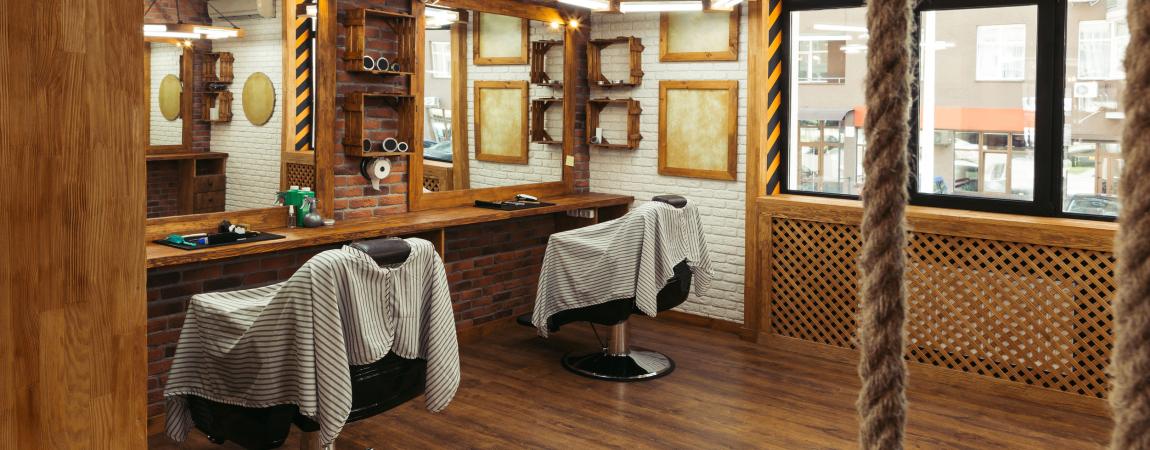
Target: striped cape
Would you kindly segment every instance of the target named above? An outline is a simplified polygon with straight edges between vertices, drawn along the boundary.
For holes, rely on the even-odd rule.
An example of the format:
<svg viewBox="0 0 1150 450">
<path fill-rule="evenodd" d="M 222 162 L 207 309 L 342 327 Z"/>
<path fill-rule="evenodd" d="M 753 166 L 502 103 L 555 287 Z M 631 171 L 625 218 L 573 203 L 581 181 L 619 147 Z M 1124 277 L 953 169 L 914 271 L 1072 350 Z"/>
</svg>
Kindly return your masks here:
<svg viewBox="0 0 1150 450">
<path fill-rule="evenodd" d="M 691 203 L 681 209 L 659 202 L 647 202 L 619 219 L 552 235 L 545 254 L 532 321 L 541 336 L 547 337 L 549 317 L 562 311 L 601 304 L 613 300 L 634 297 L 638 309 L 652 318 L 657 314 L 657 294 L 674 275 L 673 268 L 685 259 L 693 274 L 692 286 L 696 296 L 704 293 L 712 280 L 712 268 L 698 210 Z"/>
<path fill-rule="evenodd" d="M 426 407 L 435 413 L 445 408 L 454 396 L 460 380 L 457 336 L 444 265 L 430 242 L 420 239 L 406 239 L 412 250 L 406 262 L 381 268 L 369 255 L 350 247 L 326 251 L 310 259 L 286 282 L 248 290 L 194 295 L 190 302 L 165 391 L 168 436 L 181 442 L 194 425 L 183 395 L 195 395 L 223 403 L 251 407 L 265 407 L 283 404 L 297 404 L 301 413 L 319 423 L 323 445 L 333 443 L 350 413 L 352 398 L 349 365 L 371 364 L 392 352 L 404 358 L 424 358 L 427 362 Z"/>
</svg>

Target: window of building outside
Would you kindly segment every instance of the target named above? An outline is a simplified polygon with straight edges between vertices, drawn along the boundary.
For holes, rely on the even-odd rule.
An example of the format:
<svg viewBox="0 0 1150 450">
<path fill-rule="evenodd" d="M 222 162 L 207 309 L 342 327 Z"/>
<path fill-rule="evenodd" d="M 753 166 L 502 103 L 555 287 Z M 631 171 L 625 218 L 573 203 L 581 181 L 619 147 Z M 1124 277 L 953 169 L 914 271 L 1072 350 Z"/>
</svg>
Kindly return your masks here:
<svg viewBox="0 0 1150 450">
<path fill-rule="evenodd" d="M 976 39 L 977 43 L 976 58 L 976 80 L 981 81 L 1024 81 L 1026 74 L 1027 55 L 1026 24 L 1008 24 L 1004 25 L 976 25 Z"/>
</svg>

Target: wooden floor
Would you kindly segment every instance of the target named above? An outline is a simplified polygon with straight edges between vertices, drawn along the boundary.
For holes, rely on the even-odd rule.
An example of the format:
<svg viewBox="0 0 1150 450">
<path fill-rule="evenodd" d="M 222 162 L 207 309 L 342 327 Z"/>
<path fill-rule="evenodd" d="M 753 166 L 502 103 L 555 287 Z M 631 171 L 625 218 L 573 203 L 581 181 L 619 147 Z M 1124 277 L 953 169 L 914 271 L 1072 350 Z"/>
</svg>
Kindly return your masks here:
<svg viewBox="0 0 1150 450">
<path fill-rule="evenodd" d="M 670 376 L 649 382 L 625 384 L 591 380 L 567 373 L 558 360 L 567 350 L 593 348 L 595 339 L 586 324 L 566 328 L 547 341 L 535 336 L 529 328 L 509 327 L 462 348 L 463 383 L 453 403 L 441 414 L 431 414 L 422 408 L 422 397 L 386 413 L 345 427 L 338 449 L 431 448 L 727 448 L 857 448 L 854 403 L 858 382 L 852 365 L 808 355 L 765 349 L 720 332 L 645 319 L 633 320 L 633 343 L 662 351 L 673 358 L 679 367 Z M 911 381 L 907 448 L 1056 449 L 1099 448 L 1105 443 L 1111 422 L 1106 418 L 1070 413 L 1048 405 L 966 390 L 925 380 Z M 212 445 L 198 432 L 180 447 L 161 436 L 151 438 L 152 449 L 215 449 L 235 447 Z M 299 448 L 295 432 L 285 448 Z"/>
</svg>

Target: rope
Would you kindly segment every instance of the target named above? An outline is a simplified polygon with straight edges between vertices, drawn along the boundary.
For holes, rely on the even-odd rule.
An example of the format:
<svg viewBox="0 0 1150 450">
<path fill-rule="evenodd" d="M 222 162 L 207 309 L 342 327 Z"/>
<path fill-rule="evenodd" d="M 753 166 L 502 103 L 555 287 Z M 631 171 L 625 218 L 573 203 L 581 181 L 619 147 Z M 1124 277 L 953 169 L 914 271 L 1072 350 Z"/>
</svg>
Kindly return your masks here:
<svg viewBox="0 0 1150 450">
<path fill-rule="evenodd" d="M 1122 149 L 1125 165 L 1120 184 L 1121 211 L 1116 244 L 1118 291 L 1114 306 L 1114 324 L 1116 339 L 1110 371 L 1113 381 L 1110 399 L 1115 424 L 1110 447 L 1114 449 L 1150 449 L 1150 0 L 1132 0 L 1127 4 L 1130 39 L 1125 56 L 1126 84 L 1124 97 L 1125 121 Z"/>
<path fill-rule="evenodd" d="M 865 127 L 869 145 L 864 157 L 865 184 L 862 191 L 863 215 L 861 227 L 863 247 L 859 262 L 860 278 L 860 327 L 858 333 L 861 352 L 859 370 L 862 386 L 857 405 L 860 418 L 860 449 L 902 449 L 906 415 L 906 365 L 903 357 L 906 309 L 904 279 L 906 237 L 904 220 L 908 194 L 907 150 L 910 131 L 908 124 L 911 93 L 911 29 L 913 21 L 912 0 L 870 0 L 867 14 L 867 25 L 869 32 Z"/>
</svg>

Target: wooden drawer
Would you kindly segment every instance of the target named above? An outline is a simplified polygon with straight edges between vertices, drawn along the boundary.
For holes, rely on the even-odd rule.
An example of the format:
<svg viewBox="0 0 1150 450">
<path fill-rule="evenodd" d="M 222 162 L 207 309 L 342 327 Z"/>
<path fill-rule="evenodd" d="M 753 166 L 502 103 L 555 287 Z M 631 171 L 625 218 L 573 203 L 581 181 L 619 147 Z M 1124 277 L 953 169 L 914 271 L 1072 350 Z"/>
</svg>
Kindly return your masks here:
<svg viewBox="0 0 1150 450">
<path fill-rule="evenodd" d="M 198 176 L 194 178 L 194 193 L 205 193 L 217 191 L 221 191 L 226 189 L 226 175 L 208 175 L 204 176 Z"/>
<path fill-rule="evenodd" d="M 225 190 L 202 193 L 195 193 L 193 204 L 193 213 L 219 212 L 224 211 L 225 203 Z"/>
</svg>

